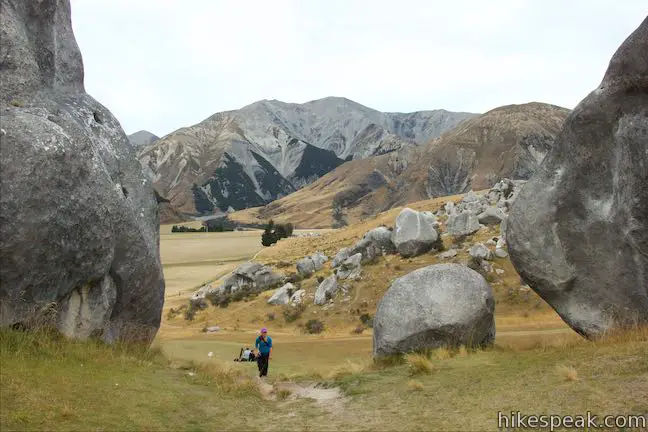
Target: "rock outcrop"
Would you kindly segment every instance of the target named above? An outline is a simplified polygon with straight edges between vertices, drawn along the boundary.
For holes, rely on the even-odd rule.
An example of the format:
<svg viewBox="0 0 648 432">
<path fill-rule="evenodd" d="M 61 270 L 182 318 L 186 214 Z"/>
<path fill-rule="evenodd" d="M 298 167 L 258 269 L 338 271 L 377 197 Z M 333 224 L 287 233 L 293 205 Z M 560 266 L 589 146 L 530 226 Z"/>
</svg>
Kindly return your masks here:
<svg viewBox="0 0 648 432">
<path fill-rule="evenodd" d="M 494 310 L 495 304 L 491 288 L 480 274 L 464 266 L 457 264 L 438 264 L 419 269 L 403 277 L 396 279 L 379 303 L 373 322 L 373 356 L 383 356 L 446 346 L 478 346 L 493 343 L 495 335 Z"/>
<path fill-rule="evenodd" d="M 435 227 L 438 226 L 435 216 L 430 212 L 419 212 L 406 207 L 401 212 L 396 219 L 395 228 L 392 235 L 392 240 L 399 254 L 403 257 L 407 258 L 417 256 L 433 249 L 439 237 Z"/>
<path fill-rule="evenodd" d="M 336 275 L 332 275 L 326 279 L 321 283 L 316 291 L 314 301 L 315 305 L 323 305 L 329 300 L 334 297 L 340 288 L 338 284 Z"/>
<path fill-rule="evenodd" d="M 529 286 L 545 299 L 574 330 L 587 337 L 596 337 L 612 329 L 648 322 L 648 39 L 648 17 L 614 54 L 601 84 L 574 109 L 536 175 L 525 185 L 512 207 L 506 230 L 509 254 L 516 269 Z"/>
<path fill-rule="evenodd" d="M 268 304 L 275 305 L 284 305 L 289 304 L 292 296 L 295 291 L 295 287 L 292 283 L 288 283 L 276 290 L 276 291 L 268 300 Z"/>
<path fill-rule="evenodd" d="M 104 341 L 127 340 L 151 341 L 159 327 L 164 296 L 164 281 L 159 253 L 159 224 L 157 202 L 150 182 L 145 176 L 119 123 L 109 111 L 84 91 L 82 58 L 72 31 L 70 3 L 65 0 L 2 0 L 0 11 L 0 39 L 2 43 L 0 66 L 0 181 L 0 325 L 29 324 L 44 320 L 55 325 L 67 336 L 81 338 L 100 336 Z"/>
<path fill-rule="evenodd" d="M 314 273 L 322 269 L 324 264 L 324 263 L 328 261 L 328 257 L 320 252 L 316 252 L 316 253 L 310 256 L 304 258 L 297 261 L 296 266 L 297 272 L 304 277 L 310 277 Z"/>
<path fill-rule="evenodd" d="M 337 279 L 355 279 L 361 277 L 362 268 L 361 264 L 362 258 L 362 253 L 358 253 L 353 255 L 344 261 L 339 267 L 336 271 Z"/>
<path fill-rule="evenodd" d="M 352 246 L 350 252 L 350 256 L 358 253 L 362 254 L 362 262 L 370 262 L 376 258 L 388 254 L 392 254 L 396 252 L 395 246 L 392 241 L 392 231 L 386 227 L 381 226 L 367 232 L 362 239 Z"/>
<path fill-rule="evenodd" d="M 217 286 L 212 283 L 207 284 L 193 293 L 190 302 L 194 307 L 200 309 L 206 307 L 205 298 L 212 295 L 226 295 L 233 294 L 242 290 L 250 292 L 259 292 L 275 288 L 283 282 L 285 278 L 281 275 L 273 271 L 270 267 L 254 262 L 248 262 L 241 265 L 234 270 L 231 275 L 224 280 L 224 282 Z"/>
</svg>

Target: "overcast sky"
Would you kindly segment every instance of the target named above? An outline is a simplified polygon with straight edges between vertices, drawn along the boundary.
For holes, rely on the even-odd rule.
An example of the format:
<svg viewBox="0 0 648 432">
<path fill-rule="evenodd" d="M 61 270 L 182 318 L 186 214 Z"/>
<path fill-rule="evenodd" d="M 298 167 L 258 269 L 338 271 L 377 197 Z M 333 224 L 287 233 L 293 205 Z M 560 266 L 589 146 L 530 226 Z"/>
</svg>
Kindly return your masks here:
<svg viewBox="0 0 648 432">
<path fill-rule="evenodd" d="M 501 105 L 539 101 L 572 108 L 599 83 L 614 51 L 648 14 L 648 1 L 639 0 L 345 0 L 72 0 L 72 24 L 84 59 L 86 90 L 115 114 L 128 134 L 145 129 L 162 136 L 180 127 L 192 125 L 216 112 L 235 109 L 265 98 L 300 103 L 328 96 L 343 96 L 378 110 L 407 112 L 441 108 L 456 111 L 483 112 Z"/>
</svg>

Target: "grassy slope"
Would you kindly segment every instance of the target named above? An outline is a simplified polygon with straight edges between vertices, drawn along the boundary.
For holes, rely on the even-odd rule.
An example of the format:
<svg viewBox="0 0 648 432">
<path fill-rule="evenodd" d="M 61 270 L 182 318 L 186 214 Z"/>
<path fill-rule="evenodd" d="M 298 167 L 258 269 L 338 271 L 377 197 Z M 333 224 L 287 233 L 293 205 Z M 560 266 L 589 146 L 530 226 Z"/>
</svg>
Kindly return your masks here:
<svg viewBox="0 0 648 432">
<path fill-rule="evenodd" d="M 324 321 L 327 327 L 326 335 L 345 336 L 359 324 L 359 315 L 366 313 L 373 315 L 378 302 L 393 280 L 416 269 L 440 262 L 466 262 L 469 258 L 466 248 L 477 242 L 482 242 L 499 235 L 499 226 L 481 230 L 466 239 L 455 258 L 443 261 L 433 252 L 410 259 L 403 259 L 396 255 L 382 257 L 376 263 L 363 266 L 363 276 L 361 281 L 346 283 L 350 286 L 349 299 L 343 299 L 339 294 L 333 306 L 326 310 L 312 304 L 312 298 L 318 286 L 317 277 L 328 277 L 332 272 L 329 261 L 324 269 L 312 277 L 301 282 L 301 286 L 307 291 L 306 303 L 308 307 L 300 319 L 290 324 L 284 322 L 281 307 L 266 304 L 271 292 L 267 292 L 247 301 L 231 303 L 226 309 L 210 307 L 207 311 L 199 312 L 193 323 L 186 323 L 181 316 L 167 322 L 174 328 L 165 328 L 165 336 L 174 333 L 185 337 L 195 333 L 206 324 L 218 325 L 229 330 L 243 330 L 256 328 L 262 324 L 269 324 L 277 331 L 295 333 L 301 331 L 298 327 L 310 319 L 319 319 Z M 492 261 L 493 267 L 505 271 L 501 276 L 495 273 L 489 274 L 489 280 L 494 290 L 497 302 L 496 312 L 498 329 L 520 329 L 537 327 L 540 321 L 545 328 L 567 328 L 554 311 L 532 291 L 525 290 L 509 259 L 496 258 Z M 261 252 L 255 260 L 277 267 L 280 271 L 294 272 L 296 260 L 320 250 L 331 257 L 342 248 L 353 244 L 363 236 L 365 232 L 382 224 L 392 225 L 402 208 L 396 208 L 380 214 L 373 218 L 340 230 L 331 231 L 319 237 L 295 238 L 285 239 Z M 409 205 L 412 209 L 436 211 L 447 200 L 459 200 L 461 195 L 439 199 L 416 202 Z M 448 248 L 454 243 L 453 237 L 444 237 L 444 244 Z M 275 315 L 275 320 L 268 323 L 268 317 L 271 313 Z"/>
<path fill-rule="evenodd" d="M 326 386 L 340 386 L 344 400 L 332 400 L 320 405 L 306 399 L 293 399 L 287 391 L 279 401 L 264 400 L 258 389 L 245 377 L 254 374 L 254 364 L 234 364 L 238 369 L 227 370 L 222 366 L 183 369 L 168 363 L 158 353 L 118 347 L 113 349 L 90 342 L 70 342 L 10 331 L 0 331 L 2 402 L 0 406 L 0 430 L 9 430 L 260 430 L 495 430 L 497 411 L 519 410 L 525 413 L 582 414 L 588 410 L 600 414 L 648 414 L 648 332 L 644 329 L 617 339 L 594 343 L 579 340 L 571 343 L 543 344 L 528 350 L 497 346 L 486 351 L 449 353 L 444 350 L 433 351 L 428 358 L 409 355 L 409 363 L 379 367 L 353 358 L 345 360 L 349 344 L 305 343 L 303 349 L 314 354 L 307 358 L 293 354 L 280 360 L 313 369 L 337 356 L 338 367 L 329 367 L 330 376 L 318 379 Z M 261 418 L 271 419 L 261 425 Z"/>
</svg>

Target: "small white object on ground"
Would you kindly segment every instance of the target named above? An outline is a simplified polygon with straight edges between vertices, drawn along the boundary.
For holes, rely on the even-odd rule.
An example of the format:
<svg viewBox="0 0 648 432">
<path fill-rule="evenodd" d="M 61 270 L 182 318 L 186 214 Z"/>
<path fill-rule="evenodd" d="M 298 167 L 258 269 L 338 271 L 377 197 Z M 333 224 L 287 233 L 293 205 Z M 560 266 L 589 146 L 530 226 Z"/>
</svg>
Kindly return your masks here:
<svg viewBox="0 0 648 432">
<path fill-rule="evenodd" d="M 209 358 L 213 357 L 213 352 L 209 352 L 208 355 Z"/>
</svg>

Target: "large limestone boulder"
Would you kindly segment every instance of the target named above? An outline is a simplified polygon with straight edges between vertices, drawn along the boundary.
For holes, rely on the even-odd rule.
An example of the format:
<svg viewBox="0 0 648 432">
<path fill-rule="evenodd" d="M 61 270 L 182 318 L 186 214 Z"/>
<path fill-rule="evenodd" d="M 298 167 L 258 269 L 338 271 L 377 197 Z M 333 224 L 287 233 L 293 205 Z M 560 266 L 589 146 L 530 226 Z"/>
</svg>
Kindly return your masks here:
<svg viewBox="0 0 648 432">
<path fill-rule="evenodd" d="M 0 34 L 2 56 L 0 71 L 0 269 L 0 325 L 43 323 L 55 325 L 67 336 L 79 338 L 99 335 L 104 341 L 129 340 L 151 341 L 159 327 L 164 297 L 164 281 L 159 252 L 159 222 L 156 198 L 150 182 L 143 173 L 125 133 L 111 112 L 84 91 L 82 59 L 72 31 L 69 0 L 2 0 L 0 11 Z"/>
<path fill-rule="evenodd" d="M 386 227 L 382 226 L 371 230 L 366 233 L 361 240 L 356 243 L 351 249 L 349 256 L 353 255 L 357 253 L 362 253 L 362 262 L 370 262 L 377 257 L 388 254 L 392 254 L 396 252 L 395 246 L 392 240 L 392 231 Z"/>
<path fill-rule="evenodd" d="M 280 288 L 276 290 L 273 294 L 268 300 L 268 304 L 275 305 L 285 305 L 289 303 L 293 293 L 296 289 L 292 283 L 287 283 Z"/>
<path fill-rule="evenodd" d="M 481 260 L 491 260 L 493 256 L 491 250 L 487 246 L 482 243 L 475 243 L 469 250 L 469 255 L 474 258 Z"/>
<path fill-rule="evenodd" d="M 447 221 L 446 230 L 451 236 L 466 236 L 472 234 L 480 229 L 481 227 L 476 214 L 470 211 L 464 211 L 460 213 L 454 213 L 450 215 Z"/>
<path fill-rule="evenodd" d="M 580 103 L 569 116 L 551 151 L 533 178 L 522 188 L 511 209 L 506 231 L 509 254 L 516 269 L 529 286 L 548 302 L 574 330 L 588 337 L 596 337 L 611 329 L 648 322 L 648 17 L 614 54 L 601 84 Z"/>
<path fill-rule="evenodd" d="M 505 213 L 500 208 L 496 207 L 487 207 L 483 212 L 478 215 L 478 219 L 479 223 L 486 225 L 499 225 L 506 217 Z"/>
<path fill-rule="evenodd" d="M 314 273 L 322 269 L 324 264 L 324 263 L 328 261 L 328 257 L 319 251 L 314 254 L 298 260 L 296 264 L 296 268 L 299 274 L 305 277 L 310 277 Z"/>
<path fill-rule="evenodd" d="M 396 219 L 395 228 L 392 235 L 392 240 L 399 254 L 403 257 L 414 257 L 429 251 L 433 248 L 439 237 L 435 228 L 436 222 L 435 216 L 429 212 L 419 212 L 406 207 L 401 212 Z"/>
<path fill-rule="evenodd" d="M 464 266 L 457 264 L 438 264 L 419 269 L 405 276 L 395 280 L 379 303 L 374 319 L 373 330 L 373 356 L 383 356 L 445 346 L 478 346 L 493 343 L 495 335 L 494 310 L 495 304 L 491 288 L 480 274 Z"/>
<path fill-rule="evenodd" d="M 314 301 L 315 305 L 324 305 L 329 299 L 333 298 L 338 291 L 339 287 L 336 275 L 332 275 L 326 279 L 321 283 L 316 291 Z"/>
<path fill-rule="evenodd" d="M 331 267 L 335 269 L 335 268 L 339 267 L 342 263 L 352 255 L 352 248 L 347 247 L 342 249 L 336 254 L 331 263 Z"/>
<path fill-rule="evenodd" d="M 297 271 L 301 276 L 306 277 L 310 277 L 315 271 L 315 264 L 310 257 L 306 257 L 301 259 L 296 262 L 296 267 Z"/>
<path fill-rule="evenodd" d="M 355 279 L 361 277 L 362 268 L 361 264 L 362 258 L 362 253 L 357 253 L 346 260 L 340 265 L 336 272 L 338 279 Z"/>
</svg>

